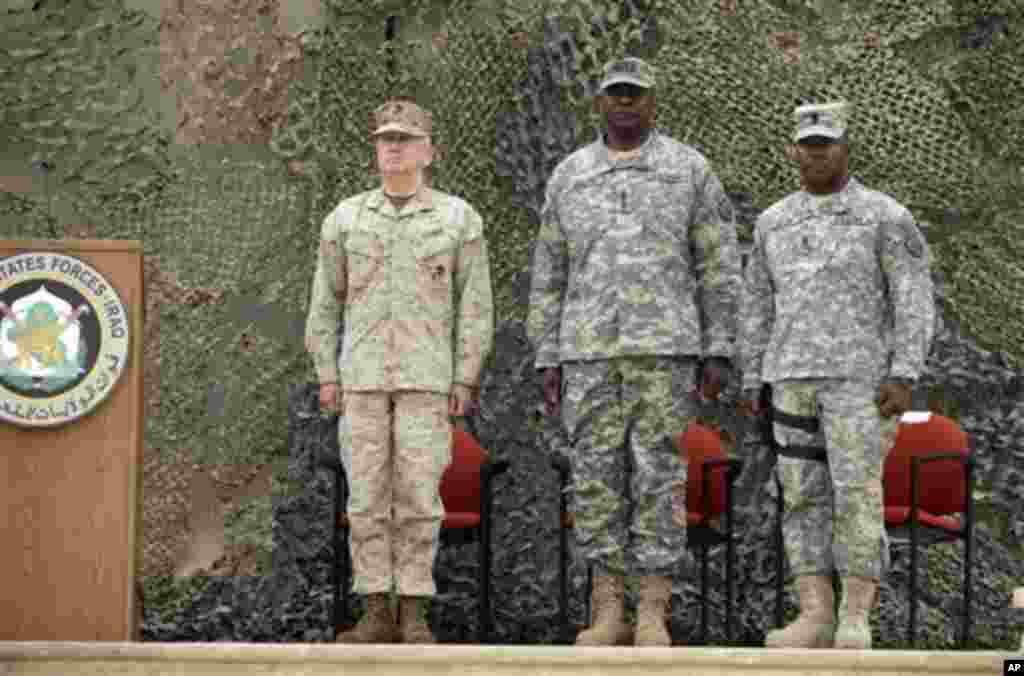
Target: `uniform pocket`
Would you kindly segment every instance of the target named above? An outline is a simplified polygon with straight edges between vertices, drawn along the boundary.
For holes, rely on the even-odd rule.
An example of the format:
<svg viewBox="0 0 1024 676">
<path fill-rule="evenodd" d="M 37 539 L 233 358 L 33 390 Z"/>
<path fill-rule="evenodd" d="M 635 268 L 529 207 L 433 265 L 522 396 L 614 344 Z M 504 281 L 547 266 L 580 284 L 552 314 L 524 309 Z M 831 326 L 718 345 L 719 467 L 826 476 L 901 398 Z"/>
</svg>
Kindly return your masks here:
<svg viewBox="0 0 1024 676">
<path fill-rule="evenodd" d="M 365 293 L 375 282 L 384 266 L 384 260 L 387 254 L 384 242 L 373 232 L 362 230 L 356 230 L 348 233 L 345 246 L 347 257 L 349 301 L 355 301 Z"/>
<path fill-rule="evenodd" d="M 421 299 L 427 303 L 450 302 L 454 269 L 456 241 L 449 233 L 438 230 L 425 233 L 418 238 L 414 246 L 414 253 L 416 261 L 418 286 Z"/>
<path fill-rule="evenodd" d="M 660 173 L 653 176 L 648 186 L 654 203 L 665 208 L 680 208 L 687 205 L 691 198 L 691 191 L 685 175 L 680 173 Z"/>
<path fill-rule="evenodd" d="M 646 230 L 672 246 L 675 255 L 688 256 L 690 247 L 688 229 L 694 207 L 694 196 L 692 183 L 687 174 L 662 172 L 655 174 L 638 186 L 631 198 L 635 203 L 635 208 L 642 213 L 642 222 Z"/>
<path fill-rule="evenodd" d="M 877 244 L 877 230 L 872 224 L 851 221 L 845 223 L 841 223 L 839 227 L 835 228 L 835 245 L 841 254 L 846 254 L 862 263 L 876 258 Z"/>
<path fill-rule="evenodd" d="M 792 299 L 795 295 L 806 295 L 806 285 L 816 278 L 822 266 L 833 258 L 835 244 L 822 227 L 814 223 L 803 222 L 770 232 L 765 243 L 765 248 L 773 278 L 779 290 L 784 296 L 779 307 L 780 313 L 785 314 L 786 299 Z"/>
</svg>

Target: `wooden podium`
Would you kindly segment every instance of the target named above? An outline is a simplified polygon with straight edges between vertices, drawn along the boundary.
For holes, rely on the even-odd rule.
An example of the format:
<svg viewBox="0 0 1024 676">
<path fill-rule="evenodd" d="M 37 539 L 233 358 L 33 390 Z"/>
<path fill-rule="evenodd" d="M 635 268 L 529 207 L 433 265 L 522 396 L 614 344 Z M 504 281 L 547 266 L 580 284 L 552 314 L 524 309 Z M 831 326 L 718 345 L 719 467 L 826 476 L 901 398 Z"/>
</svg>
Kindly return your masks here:
<svg viewBox="0 0 1024 676">
<path fill-rule="evenodd" d="M 141 242 L 105 240 L 0 240 L 0 411 L 0 641 L 123 641 L 137 638 L 135 585 L 140 541 L 143 422 L 143 252 Z"/>
</svg>

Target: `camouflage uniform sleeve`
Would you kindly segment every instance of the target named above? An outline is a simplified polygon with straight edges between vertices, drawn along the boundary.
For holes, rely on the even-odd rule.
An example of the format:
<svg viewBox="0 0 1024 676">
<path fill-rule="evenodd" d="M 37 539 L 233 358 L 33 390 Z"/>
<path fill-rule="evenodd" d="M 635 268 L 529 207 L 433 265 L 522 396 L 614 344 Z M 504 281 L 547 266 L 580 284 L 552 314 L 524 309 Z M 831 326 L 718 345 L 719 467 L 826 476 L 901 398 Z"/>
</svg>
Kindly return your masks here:
<svg viewBox="0 0 1024 676">
<path fill-rule="evenodd" d="M 336 358 L 338 345 L 338 325 L 344 310 L 344 303 L 338 301 L 345 298 L 347 279 L 344 245 L 340 237 L 333 213 L 325 219 L 322 229 L 312 287 L 310 306 L 306 324 L 305 341 L 306 349 L 312 357 L 320 384 L 335 383 L 339 381 L 338 367 Z"/>
<path fill-rule="evenodd" d="M 762 362 L 772 334 L 774 322 L 774 290 L 764 247 L 763 230 L 765 224 L 759 219 L 754 234 L 754 244 L 745 270 L 740 313 L 740 360 L 743 373 L 742 389 L 756 389 L 762 385 Z"/>
<path fill-rule="evenodd" d="M 537 369 L 556 367 L 560 364 L 559 352 L 559 329 L 562 313 L 562 307 L 568 279 L 568 249 L 558 217 L 551 181 L 549 182 L 541 217 L 541 223 L 533 255 L 529 313 L 527 323 L 528 336 L 537 352 L 535 363 Z"/>
<path fill-rule="evenodd" d="M 893 322 L 890 346 L 891 353 L 889 378 L 917 380 L 922 373 L 934 333 L 935 311 L 932 280 L 930 274 L 930 253 L 927 243 L 909 212 L 903 209 L 895 218 L 883 224 L 881 242 L 881 266 L 886 278 Z"/>
<path fill-rule="evenodd" d="M 732 206 L 718 178 L 709 169 L 699 193 L 695 219 L 689 235 L 695 261 L 700 299 L 703 356 L 717 356 L 733 359 L 736 328 L 736 314 L 740 284 L 740 258 Z"/>
<path fill-rule="evenodd" d="M 483 364 L 492 347 L 494 330 L 493 300 L 488 257 L 481 216 L 471 207 L 467 207 L 467 230 L 458 255 L 455 273 L 455 299 L 456 317 L 454 329 L 454 382 L 472 387 L 478 386 Z"/>
</svg>

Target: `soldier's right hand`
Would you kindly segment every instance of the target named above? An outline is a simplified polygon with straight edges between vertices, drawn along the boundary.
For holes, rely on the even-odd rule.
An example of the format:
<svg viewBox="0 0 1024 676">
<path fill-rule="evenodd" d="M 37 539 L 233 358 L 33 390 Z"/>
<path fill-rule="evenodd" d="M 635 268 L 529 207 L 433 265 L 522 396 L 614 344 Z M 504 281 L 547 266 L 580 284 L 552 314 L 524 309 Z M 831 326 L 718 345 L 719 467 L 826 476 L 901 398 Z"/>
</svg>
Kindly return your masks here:
<svg viewBox="0 0 1024 676">
<path fill-rule="evenodd" d="M 327 413 L 332 412 L 341 412 L 341 407 L 340 386 L 336 383 L 326 383 L 320 385 L 319 400 L 321 412 Z"/>
<path fill-rule="evenodd" d="M 562 372 L 560 367 L 551 367 L 543 370 L 542 376 L 543 376 L 542 388 L 545 405 L 545 413 L 549 416 L 557 416 L 560 412 L 560 405 Z"/>
</svg>

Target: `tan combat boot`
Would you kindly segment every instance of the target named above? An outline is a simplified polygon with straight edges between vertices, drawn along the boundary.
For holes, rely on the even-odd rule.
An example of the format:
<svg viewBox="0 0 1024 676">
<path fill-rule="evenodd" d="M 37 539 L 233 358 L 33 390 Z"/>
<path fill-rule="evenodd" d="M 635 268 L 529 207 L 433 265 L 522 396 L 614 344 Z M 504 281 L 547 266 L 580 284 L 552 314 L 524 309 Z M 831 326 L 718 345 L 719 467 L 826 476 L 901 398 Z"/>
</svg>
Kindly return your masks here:
<svg viewBox="0 0 1024 676">
<path fill-rule="evenodd" d="M 671 577 L 645 576 L 640 578 L 640 596 L 637 608 L 637 625 L 634 645 L 638 647 L 669 647 L 671 643 L 671 638 L 666 626 L 666 616 L 670 601 L 671 593 Z"/>
<path fill-rule="evenodd" d="M 437 643 L 425 618 L 425 597 L 416 597 L 404 596 L 400 598 L 399 615 L 399 623 L 402 643 L 411 644 L 432 644 Z"/>
<path fill-rule="evenodd" d="M 367 595 L 367 607 L 365 613 L 356 626 L 345 632 L 338 633 L 335 640 L 339 643 L 357 643 L 362 644 L 393 643 L 398 641 L 398 633 L 394 615 L 390 606 L 389 595 L 385 593 L 376 593 Z"/>
<path fill-rule="evenodd" d="M 766 647 L 785 648 L 827 648 L 832 647 L 835 630 L 834 601 L 831 576 L 824 576 L 801 575 L 796 578 L 796 582 L 800 605 L 800 613 L 795 621 L 784 628 L 768 632 L 765 642 Z"/>
<path fill-rule="evenodd" d="M 877 583 L 873 580 L 861 577 L 846 577 L 842 579 L 843 590 L 838 620 L 839 624 L 835 637 L 835 648 L 869 650 L 872 645 L 872 636 L 869 621 L 869 615 L 876 597 Z"/>
<path fill-rule="evenodd" d="M 629 645 L 631 638 L 630 628 L 623 619 L 624 580 L 622 576 L 602 575 L 594 575 L 591 603 L 593 621 L 590 628 L 580 633 L 577 638 L 575 644 L 581 646 L 608 646 Z"/>
</svg>

